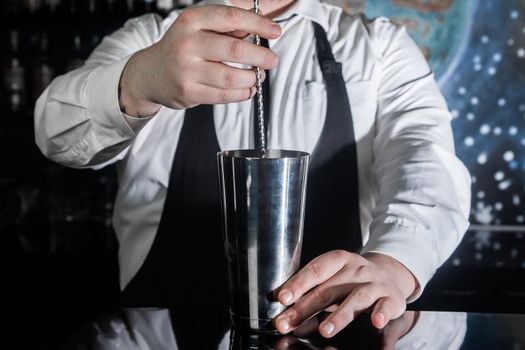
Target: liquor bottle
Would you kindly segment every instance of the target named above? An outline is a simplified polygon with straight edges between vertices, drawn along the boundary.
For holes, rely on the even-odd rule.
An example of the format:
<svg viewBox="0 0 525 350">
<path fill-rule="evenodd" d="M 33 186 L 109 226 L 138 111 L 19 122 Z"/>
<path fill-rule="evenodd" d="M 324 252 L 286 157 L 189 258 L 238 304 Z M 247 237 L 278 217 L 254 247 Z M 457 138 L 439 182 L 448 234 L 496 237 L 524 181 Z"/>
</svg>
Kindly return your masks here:
<svg viewBox="0 0 525 350">
<path fill-rule="evenodd" d="M 48 50 L 49 48 L 49 42 L 47 33 L 43 32 L 41 35 L 39 45 L 39 52 L 35 60 L 32 67 L 32 102 L 34 103 L 45 89 L 49 85 L 53 79 L 55 75 L 55 71 L 53 67 L 50 63 Z"/>
<path fill-rule="evenodd" d="M 152 12 L 156 11 L 156 6 L 155 0 L 142 0 L 143 4 L 144 12 Z"/>
<path fill-rule="evenodd" d="M 90 36 L 90 41 L 88 42 L 89 48 L 89 52 L 93 51 L 94 48 L 99 45 L 102 39 L 101 35 L 97 33 L 93 33 L 91 37 Z"/>
<path fill-rule="evenodd" d="M 159 12 L 164 13 L 164 14 L 167 13 L 173 9 L 175 4 L 174 0 L 157 0 L 156 2 L 156 6 Z"/>
<path fill-rule="evenodd" d="M 97 13 L 100 9 L 100 5 L 98 1 L 96 0 L 88 0 L 88 12 L 91 14 Z"/>
<path fill-rule="evenodd" d="M 129 13 L 134 13 L 136 9 L 135 2 L 135 0 L 125 0 L 126 4 L 126 11 Z"/>
<path fill-rule="evenodd" d="M 79 33 L 75 33 L 73 40 L 73 51 L 71 57 L 67 63 L 66 67 L 66 71 L 68 72 L 76 69 L 81 67 L 84 63 L 84 61 L 82 53 L 82 42 L 81 37 Z"/>
<path fill-rule="evenodd" d="M 26 108 L 26 90 L 25 79 L 26 73 L 25 68 L 19 56 L 19 32 L 15 30 L 10 31 L 9 50 L 9 56 L 6 58 L 3 69 L 4 75 L 4 105 L 7 112 L 25 112 Z"/>
<path fill-rule="evenodd" d="M 61 1 L 59 0 L 45 0 L 45 6 L 46 12 L 53 14 L 57 13 L 61 4 Z"/>
<path fill-rule="evenodd" d="M 185 7 L 193 5 L 196 2 L 193 0 L 178 0 L 178 7 Z"/>
<path fill-rule="evenodd" d="M 31 15 L 39 13 L 42 9 L 42 0 L 25 0 L 25 8 Z"/>
<path fill-rule="evenodd" d="M 66 12 L 67 12 L 74 15 L 81 13 L 83 9 L 83 5 L 85 1 L 86 0 L 69 0 L 67 6 Z"/>
</svg>

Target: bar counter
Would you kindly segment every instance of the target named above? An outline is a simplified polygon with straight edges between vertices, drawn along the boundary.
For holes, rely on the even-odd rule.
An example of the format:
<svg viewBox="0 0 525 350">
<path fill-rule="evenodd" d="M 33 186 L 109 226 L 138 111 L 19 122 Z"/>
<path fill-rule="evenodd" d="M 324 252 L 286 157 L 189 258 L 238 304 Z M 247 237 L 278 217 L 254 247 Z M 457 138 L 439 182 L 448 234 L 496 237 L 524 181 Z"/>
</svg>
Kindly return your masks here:
<svg viewBox="0 0 525 350">
<path fill-rule="evenodd" d="M 512 314 L 416 311 L 407 311 L 402 317 L 389 323 L 383 330 L 379 331 L 372 327 L 368 313 L 360 316 L 348 327 L 332 339 L 324 339 L 316 331 L 317 318 L 312 319 L 310 324 L 290 335 L 254 334 L 242 333 L 232 329 L 227 314 L 203 310 L 189 302 L 190 309 L 180 312 L 171 309 L 153 308 L 130 308 L 94 313 L 84 309 L 64 311 L 50 314 L 48 318 L 40 317 L 40 322 L 34 323 L 35 315 L 10 313 L 3 315 L 4 322 L 17 317 L 20 327 L 13 329 L 13 323 L 3 328 L 5 332 L 2 349 L 112 350 L 117 349 L 136 350 L 235 349 L 315 350 L 380 349 L 441 349 L 445 350 L 466 349 L 525 349 L 525 315 Z"/>
</svg>

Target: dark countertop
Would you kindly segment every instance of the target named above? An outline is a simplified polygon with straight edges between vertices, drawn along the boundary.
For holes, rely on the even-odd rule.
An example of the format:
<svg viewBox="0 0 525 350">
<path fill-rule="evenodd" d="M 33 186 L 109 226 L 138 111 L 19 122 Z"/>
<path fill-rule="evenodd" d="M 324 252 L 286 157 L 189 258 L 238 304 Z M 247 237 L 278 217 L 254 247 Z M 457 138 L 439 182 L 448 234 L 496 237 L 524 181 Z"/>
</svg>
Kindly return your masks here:
<svg viewBox="0 0 525 350">
<path fill-rule="evenodd" d="M 118 265 L 114 255 L 91 254 L 79 256 L 75 259 L 58 257 L 50 259 L 19 257 L 13 258 L 0 254 L 0 259 L 4 268 L 2 290 L 4 297 L 0 326 L 0 350 L 119 349 L 175 349 L 171 343 L 161 344 L 168 339 L 165 333 L 151 333 L 151 329 L 157 327 L 153 310 L 135 309 L 119 310 Z M 495 269 L 458 267 L 441 268 L 427 286 L 424 295 L 408 307 L 414 310 L 441 311 L 458 311 L 459 313 L 437 313 L 444 327 L 452 321 L 446 321 L 447 317 L 458 317 L 467 312 L 467 330 L 463 349 L 525 349 L 525 322 L 525 303 L 524 270 Z M 182 306 L 194 308 L 191 312 L 164 310 L 169 316 L 166 328 L 175 334 L 181 349 L 210 349 L 222 339 L 230 327 L 227 315 L 211 311 L 204 311 L 198 300 L 190 300 Z M 333 340 L 331 349 L 379 349 L 378 342 L 381 335 L 373 333 L 367 319 L 363 316 L 345 331 L 345 335 Z M 418 327 L 425 325 L 434 331 L 436 339 L 450 339 L 450 332 L 427 320 L 433 313 L 422 314 L 413 332 L 404 337 L 401 343 L 411 341 L 418 332 Z M 409 349 L 449 349 L 447 345 L 430 341 L 429 346 L 413 347 Z M 146 329 L 130 315 L 138 315 L 156 325 Z M 100 341 L 109 335 L 118 343 L 94 346 L 95 336 Z M 131 345 L 120 337 L 128 332 L 137 344 Z M 159 339 L 153 346 L 145 341 L 151 341 L 143 334 L 148 333 Z M 321 338 L 309 335 L 309 341 L 318 344 Z M 118 331 L 107 333 L 117 325 L 121 325 Z"/>
<path fill-rule="evenodd" d="M 371 326 L 368 313 L 359 317 L 341 333 L 332 339 L 324 339 L 316 331 L 316 327 L 307 327 L 298 334 L 286 336 L 239 333 L 231 328 L 227 315 L 203 311 L 196 307 L 192 312 L 179 312 L 169 309 L 121 309 L 100 313 L 76 310 L 63 311 L 46 317 L 41 317 L 39 322 L 34 322 L 35 316 L 10 313 L 3 315 L 3 319 L 17 318 L 18 328 L 3 327 L 2 349 L 37 349 L 98 350 L 121 349 L 131 350 L 238 349 L 315 350 L 372 349 L 441 349 L 445 350 L 466 349 L 525 349 L 525 315 L 515 314 L 491 314 L 451 312 L 408 311 L 400 318 L 392 322 L 381 332 Z"/>
</svg>

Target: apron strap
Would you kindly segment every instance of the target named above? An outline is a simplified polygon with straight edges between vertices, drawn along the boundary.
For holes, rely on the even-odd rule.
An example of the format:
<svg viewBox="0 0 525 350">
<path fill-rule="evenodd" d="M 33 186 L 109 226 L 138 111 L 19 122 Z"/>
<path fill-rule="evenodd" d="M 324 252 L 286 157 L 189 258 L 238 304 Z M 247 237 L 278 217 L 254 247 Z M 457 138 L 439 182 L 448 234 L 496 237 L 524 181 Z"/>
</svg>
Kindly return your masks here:
<svg viewBox="0 0 525 350">
<path fill-rule="evenodd" d="M 308 179 L 302 257 L 301 262 L 303 266 L 316 257 L 331 250 L 340 249 L 357 252 L 362 248 L 362 242 L 359 207 L 357 150 L 353 126 L 353 118 L 345 83 L 342 72 L 342 65 L 335 60 L 325 31 L 320 24 L 313 22 L 318 59 L 326 85 L 327 95 L 327 111 L 326 118 L 320 138 L 311 156 L 311 166 Z"/>
</svg>

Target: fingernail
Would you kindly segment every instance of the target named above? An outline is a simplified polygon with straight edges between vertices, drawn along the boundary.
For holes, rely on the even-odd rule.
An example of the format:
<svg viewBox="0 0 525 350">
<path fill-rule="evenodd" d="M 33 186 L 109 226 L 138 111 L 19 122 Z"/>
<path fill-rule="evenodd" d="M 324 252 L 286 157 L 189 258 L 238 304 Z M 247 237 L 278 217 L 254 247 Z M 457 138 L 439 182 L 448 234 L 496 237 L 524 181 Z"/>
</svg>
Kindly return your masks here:
<svg viewBox="0 0 525 350">
<path fill-rule="evenodd" d="M 322 327 L 323 331 L 328 335 L 332 334 L 333 330 L 334 332 L 335 327 L 331 322 L 327 322 L 322 325 Z"/>
<path fill-rule="evenodd" d="M 384 322 L 385 318 L 384 314 L 380 312 L 377 312 L 375 318 L 376 316 L 376 319 L 382 323 Z"/>
<path fill-rule="evenodd" d="M 272 29 L 272 33 L 275 35 L 280 35 L 281 33 L 281 26 L 277 24 L 272 24 L 271 29 Z"/>
<path fill-rule="evenodd" d="M 291 302 L 293 297 L 292 293 L 286 290 L 280 293 L 280 298 L 279 298 L 281 302 L 285 305 L 287 305 Z"/>
<path fill-rule="evenodd" d="M 278 322 L 280 326 L 280 328 L 284 331 L 288 331 L 290 327 L 289 319 L 287 318 L 281 318 L 283 319 L 279 319 Z"/>
</svg>

